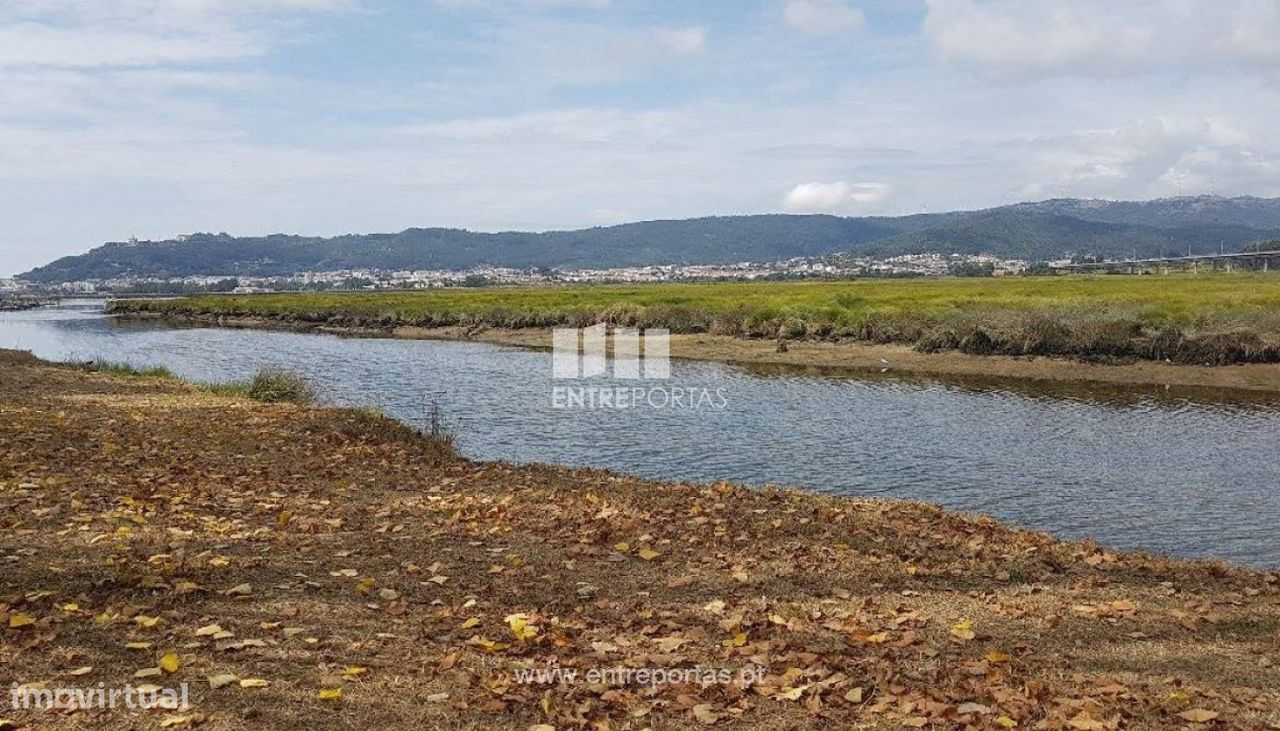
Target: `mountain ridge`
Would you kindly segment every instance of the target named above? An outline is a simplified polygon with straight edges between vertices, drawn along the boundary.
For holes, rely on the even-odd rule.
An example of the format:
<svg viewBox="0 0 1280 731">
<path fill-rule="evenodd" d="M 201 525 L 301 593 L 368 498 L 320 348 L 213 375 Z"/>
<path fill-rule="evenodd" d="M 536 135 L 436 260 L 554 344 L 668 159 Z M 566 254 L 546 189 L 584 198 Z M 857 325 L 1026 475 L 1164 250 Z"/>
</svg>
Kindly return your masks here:
<svg viewBox="0 0 1280 731">
<path fill-rule="evenodd" d="M 20 279 L 43 284 L 124 277 L 241 276 L 286 276 L 302 272 L 356 269 L 468 269 L 483 265 L 517 268 L 603 268 L 679 264 L 722 264 L 842 254 L 885 256 L 908 253 L 989 254 L 1041 261 L 1080 253 L 1113 257 L 1239 250 L 1252 243 L 1280 238 L 1280 198 L 1194 196 L 1139 201 L 1111 201 L 1095 199 L 1052 199 L 983 209 L 897 216 L 844 217 L 824 214 L 763 214 L 642 221 L 609 226 L 536 232 L 508 231 L 489 233 L 442 227 L 412 227 L 396 233 L 350 234 L 328 237 L 281 234 L 244 237 L 204 233 L 161 241 L 105 243 L 83 254 L 65 257 L 20 275 Z"/>
</svg>

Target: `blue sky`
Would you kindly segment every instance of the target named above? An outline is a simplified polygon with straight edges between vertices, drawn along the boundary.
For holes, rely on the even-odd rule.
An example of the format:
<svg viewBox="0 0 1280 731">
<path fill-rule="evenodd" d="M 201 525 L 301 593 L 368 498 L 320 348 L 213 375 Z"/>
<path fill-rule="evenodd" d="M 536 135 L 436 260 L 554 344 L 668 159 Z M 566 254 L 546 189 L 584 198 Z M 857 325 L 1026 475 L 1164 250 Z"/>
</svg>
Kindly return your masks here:
<svg viewBox="0 0 1280 731">
<path fill-rule="evenodd" d="M 1142 198 L 1201 193 L 1280 195 L 1280 3 L 1272 0 L 708 0 L 697 2 L 610 0 L 0 0 L 0 276 L 111 240 L 166 237 L 186 232 L 339 234 L 441 225 L 485 230 L 569 228 L 652 218 L 763 212 L 827 212 L 845 215 L 915 213 L 1058 196 Z"/>
</svg>

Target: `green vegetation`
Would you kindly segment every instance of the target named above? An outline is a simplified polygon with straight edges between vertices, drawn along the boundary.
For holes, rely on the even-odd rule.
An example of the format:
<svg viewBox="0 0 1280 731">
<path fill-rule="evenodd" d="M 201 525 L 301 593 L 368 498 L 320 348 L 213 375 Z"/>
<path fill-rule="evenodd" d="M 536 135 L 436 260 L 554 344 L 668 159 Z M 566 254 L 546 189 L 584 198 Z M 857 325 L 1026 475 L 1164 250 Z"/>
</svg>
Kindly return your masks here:
<svg viewBox="0 0 1280 731">
<path fill-rule="evenodd" d="M 91 361 L 80 365 L 95 372 L 119 375 L 152 377 L 170 379 L 176 378 L 172 371 L 162 366 L 139 367 L 124 363 L 101 361 L 95 362 Z"/>
<path fill-rule="evenodd" d="M 111 304 L 114 313 L 150 313 L 207 321 L 223 318 L 263 318 L 295 326 L 390 329 L 395 327 L 534 328 L 586 326 L 601 321 L 621 326 L 666 327 L 677 333 L 708 333 L 749 338 L 819 339 L 912 344 L 924 351 L 954 349 L 976 354 L 1059 355 L 1087 358 L 1146 358 L 1187 363 L 1275 362 L 1280 359 L 1280 276 L 1253 274 L 1183 276 L 1082 276 L 1039 278 L 964 278 L 822 282 L 783 282 L 448 289 L 429 292 L 217 295 L 171 300 L 123 300 Z"/>
<path fill-rule="evenodd" d="M 245 387 L 245 392 L 248 397 L 264 403 L 281 403 L 310 404 L 315 402 L 315 392 L 306 379 L 301 376 L 284 370 L 273 368 L 263 368 L 254 374 Z"/>
</svg>

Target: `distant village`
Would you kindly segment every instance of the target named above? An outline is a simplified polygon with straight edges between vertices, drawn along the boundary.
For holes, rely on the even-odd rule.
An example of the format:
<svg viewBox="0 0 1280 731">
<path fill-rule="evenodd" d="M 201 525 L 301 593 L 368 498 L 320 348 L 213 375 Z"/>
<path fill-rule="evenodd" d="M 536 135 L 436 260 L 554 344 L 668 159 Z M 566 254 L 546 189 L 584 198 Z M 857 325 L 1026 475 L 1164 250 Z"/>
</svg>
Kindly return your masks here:
<svg viewBox="0 0 1280 731">
<path fill-rule="evenodd" d="M 746 262 L 723 265 L 672 265 L 593 269 L 518 269 L 484 266 L 462 271 L 436 270 L 384 270 L 368 269 L 297 273 L 289 276 L 202 275 L 172 278 L 130 277 L 37 285 L 14 279 L 0 279 L 0 295 L 34 293 L 67 294 L 168 294 L 202 292 L 250 293 L 279 291 L 368 290 L 401 290 L 498 285 L 527 285 L 581 283 L 636 283 L 709 281 L 816 279 L 873 277 L 944 276 L 1001 276 L 1025 273 L 1031 265 L 1028 261 L 983 255 L 945 255 L 927 252 L 879 259 L 840 255 L 828 257 L 798 258 L 766 263 Z"/>
</svg>

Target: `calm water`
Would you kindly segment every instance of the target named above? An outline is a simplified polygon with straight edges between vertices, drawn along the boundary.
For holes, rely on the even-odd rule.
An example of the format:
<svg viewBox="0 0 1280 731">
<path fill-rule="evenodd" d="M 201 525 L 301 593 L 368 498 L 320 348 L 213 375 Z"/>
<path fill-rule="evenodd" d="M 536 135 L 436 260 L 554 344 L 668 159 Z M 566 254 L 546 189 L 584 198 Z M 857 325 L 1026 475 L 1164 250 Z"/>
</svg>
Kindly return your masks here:
<svg viewBox="0 0 1280 731">
<path fill-rule="evenodd" d="M 754 371 L 713 363 L 672 362 L 672 385 L 723 389 L 728 406 L 719 412 L 670 410 L 568 411 L 553 409 L 550 354 L 469 343 L 365 339 L 260 331 L 182 328 L 116 321 L 100 314 L 100 304 L 71 303 L 55 308 L 0 315 L 0 347 L 26 349 L 53 360 L 97 359 L 167 367 L 184 377 L 203 382 L 240 379 L 269 364 L 306 373 L 329 402 L 373 407 L 420 425 L 433 398 L 438 402 L 466 455 L 476 458 L 603 467 L 651 477 L 797 485 L 832 493 L 926 500 L 1069 537 L 1093 537 L 1108 545 L 1155 550 L 1187 557 L 1222 557 L 1261 567 L 1280 567 L 1280 463 L 1277 459 L 1280 405 L 1272 401 L 1166 389 L 1052 390 L 1008 382 L 962 383 L 900 378 L 893 375 L 847 376 L 789 371 Z"/>
</svg>

